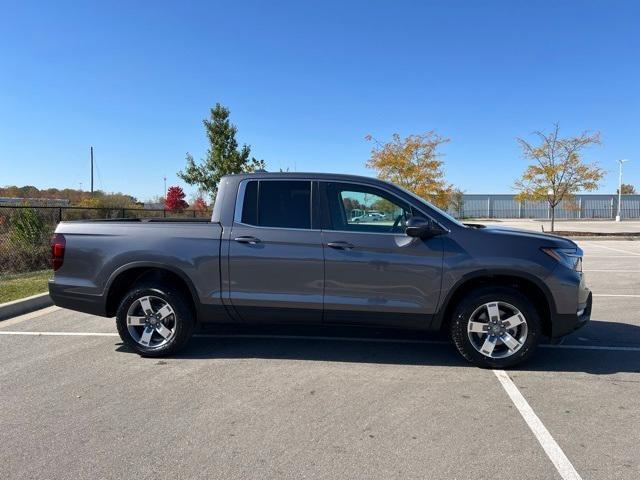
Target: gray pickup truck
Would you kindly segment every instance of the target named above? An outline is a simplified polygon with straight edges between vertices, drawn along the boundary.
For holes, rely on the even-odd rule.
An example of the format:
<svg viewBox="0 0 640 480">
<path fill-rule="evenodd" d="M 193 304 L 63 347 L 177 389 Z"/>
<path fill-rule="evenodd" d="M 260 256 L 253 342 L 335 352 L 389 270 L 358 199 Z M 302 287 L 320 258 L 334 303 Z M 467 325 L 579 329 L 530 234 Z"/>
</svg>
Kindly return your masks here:
<svg viewBox="0 0 640 480">
<path fill-rule="evenodd" d="M 504 368 L 527 359 L 543 336 L 556 340 L 585 324 L 590 319 L 592 296 L 582 274 L 582 250 L 570 240 L 544 234 L 463 224 L 409 192 L 377 179 L 343 175 L 290 173 L 257 173 L 225 176 L 221 179 L 211 221 L 132 220 L 60 222 L 52 239 L 52 261 L 55 272 L 48 288 L 55 305 L 116 319 L 118 331 L 124 343 L 144 356 L 169 356 L 185 346 L 198 323 L 244 323 L 354 325 L 447 331 L 463 357 L 481 367 Z"/>
</svg>

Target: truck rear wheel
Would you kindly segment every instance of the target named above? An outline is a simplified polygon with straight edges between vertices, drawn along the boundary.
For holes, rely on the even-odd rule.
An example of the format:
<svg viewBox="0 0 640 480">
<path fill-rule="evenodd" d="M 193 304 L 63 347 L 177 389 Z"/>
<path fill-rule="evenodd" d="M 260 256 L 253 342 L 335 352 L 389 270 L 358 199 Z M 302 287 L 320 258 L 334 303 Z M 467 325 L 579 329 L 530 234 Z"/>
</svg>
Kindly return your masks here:
<svg viewBox="0 0 640 480">
<path fill-rule="evenodd" d="M 465 359 L 478 366 L 488 368 L 507 368 L 522 362 L 529 358 L 539 343 L 541 332 L 541 321 L 536 308 L 528 298 L 516 289 L 505 287 L 485 287 L 474 291 L 463 299 L 455 308 L 451 324 L 451 336 L 456 347 Z"/>
<path fill-rule="evenodd" d="M 146 284 L 135 286 L 122 300 L 116 314 L 116 323 L 119 334 L 124 344 L 144 356 L 157 357 L 172 355 L 184 347 L 191 337 L 195 321 L 193 312 L 183 293 L 166 285 L 157 285 Z"/>
</svg>

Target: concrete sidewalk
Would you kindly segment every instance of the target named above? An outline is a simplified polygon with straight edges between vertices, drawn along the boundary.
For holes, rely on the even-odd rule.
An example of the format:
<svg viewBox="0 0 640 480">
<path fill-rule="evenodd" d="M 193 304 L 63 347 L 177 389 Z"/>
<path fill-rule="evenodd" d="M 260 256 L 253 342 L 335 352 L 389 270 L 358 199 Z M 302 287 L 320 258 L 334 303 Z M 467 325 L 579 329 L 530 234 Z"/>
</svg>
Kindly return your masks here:
<svg viewBox="0 0 640 480">
<path fill-rule="evenodd" d="M 640 232 L 640 220 L 632 220 L 617 222 L 610 220 L 555 220 L 555 231 L 562 231 L 604 233 L 636 233 Z M 540 232 L 543 226 L 545 232 L 551 232 L 551 222 L 547 220 L 521 219 L 474 219 L 476 220 L 465 219 L 464 222 L 469 223 L 477 223 L 530 230 Z"/>
</svg>

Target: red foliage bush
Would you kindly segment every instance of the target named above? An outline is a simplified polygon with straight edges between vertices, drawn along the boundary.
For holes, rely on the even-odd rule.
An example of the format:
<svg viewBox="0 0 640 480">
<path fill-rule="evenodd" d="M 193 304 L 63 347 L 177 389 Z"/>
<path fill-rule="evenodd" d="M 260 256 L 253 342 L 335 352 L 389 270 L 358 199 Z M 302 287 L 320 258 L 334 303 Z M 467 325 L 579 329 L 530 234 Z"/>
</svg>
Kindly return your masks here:
<svg viewBox="0 0 640 480">
<path fill-rule="evenodd" d="M 188 203 L 184 200 L 185 194 L 182 188 L 178 186 L 173 186 L 168 189 L 166 198 L 165 203 L 165 207 L 169 210 L 173 212 L 184 210 L 188 207 Z"/>
</svg>

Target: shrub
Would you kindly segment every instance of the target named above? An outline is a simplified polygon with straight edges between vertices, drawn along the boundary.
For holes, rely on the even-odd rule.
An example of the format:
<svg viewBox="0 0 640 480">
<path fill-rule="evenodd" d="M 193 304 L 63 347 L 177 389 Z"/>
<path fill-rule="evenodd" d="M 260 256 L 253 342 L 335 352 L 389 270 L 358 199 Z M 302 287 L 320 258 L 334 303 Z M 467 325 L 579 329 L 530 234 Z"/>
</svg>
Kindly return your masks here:
<svg viewBox="0 0 640 480">
<path fill-rule="evenodd" d="M 40 246 L 48 240 L 49 229 L 38 213 L 33 208 L 20 208 L 15 211 L 11 217 L 10 226 L 10 237 L 13 243 L 22 247 L 27 247 Z"/>
</svg>

